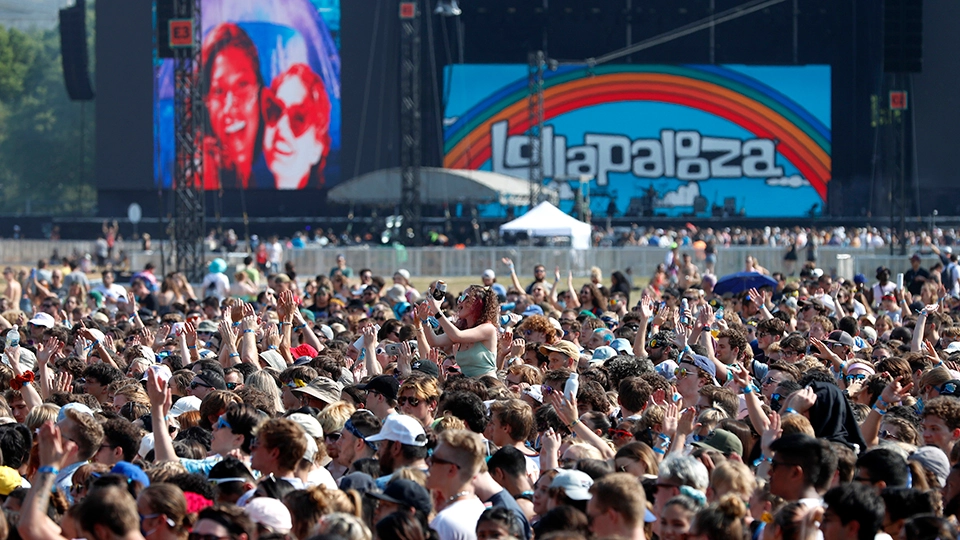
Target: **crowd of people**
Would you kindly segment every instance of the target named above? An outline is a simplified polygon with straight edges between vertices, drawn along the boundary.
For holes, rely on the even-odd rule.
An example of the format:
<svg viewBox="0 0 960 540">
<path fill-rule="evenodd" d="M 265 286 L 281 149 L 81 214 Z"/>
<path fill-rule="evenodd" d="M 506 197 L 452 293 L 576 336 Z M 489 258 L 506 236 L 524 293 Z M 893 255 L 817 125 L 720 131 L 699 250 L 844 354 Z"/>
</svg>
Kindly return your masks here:
<svg viewBox="0 0 960 540">
<path fill-rule="evenodd" d="M 537 264 L 532 283 L 523 283 L 510 259 L 463 291 L 441 280 L 417 288 L 404 268 L 387 277 L 351 268 L 342 256 L 328 273 L 310 277 L 249 258 L 228 277 L 225 260 L 216 259 L 198 288 L 176 273 L 160 277 L 148 266 L 124 286 L 107 270 L 95 286 L 76 268 L 36 268 L 21 283 L 8 268 L 0 324 L 4 344 L 0 377 L 0 497 L 3 501 L 0 537 L 32 539 L 147 540 L 530 540 L 652 539 L 671 540 L 956 539 L 960 500 L 960 272 L 950 249 L 926 246 L 939 256 L 931 269 L 916 255 L 901 282 L 886 268 L 845 281 L 804 264 L 797 280 L 776 272 L 769 286 L 719 292 L 710 270 L 672 252 L 647 284 L 595 267 L 585 284 Z"/>
</svg>

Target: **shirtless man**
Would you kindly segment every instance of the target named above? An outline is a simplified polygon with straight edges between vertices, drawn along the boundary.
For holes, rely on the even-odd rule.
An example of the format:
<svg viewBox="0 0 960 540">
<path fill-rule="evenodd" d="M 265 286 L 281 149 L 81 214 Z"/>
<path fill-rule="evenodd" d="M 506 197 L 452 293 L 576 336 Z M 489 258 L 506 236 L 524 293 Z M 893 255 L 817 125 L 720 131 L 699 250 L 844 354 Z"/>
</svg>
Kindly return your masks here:
<svg viewBox="0 0 960 540">
<path fill-rule="evenodd" d="M 11 267 L 6 267 L 3 271 L 3 277 L 7 284 L 3 294 L 3 296 L 9 300 L 13 306 L 18 306 L 22 295 L 22 288 L 20 284 L 16 279 L 14 271 Z"/>
</svg>

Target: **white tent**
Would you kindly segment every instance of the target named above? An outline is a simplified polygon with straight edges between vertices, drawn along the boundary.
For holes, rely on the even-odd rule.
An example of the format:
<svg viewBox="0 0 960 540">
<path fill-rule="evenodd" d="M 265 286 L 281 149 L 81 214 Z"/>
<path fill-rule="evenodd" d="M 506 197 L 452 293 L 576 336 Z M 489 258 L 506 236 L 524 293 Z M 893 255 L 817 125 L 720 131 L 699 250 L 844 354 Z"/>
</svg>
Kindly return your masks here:
<svg viewBox="0 0 960 540">
<path fill-rule="evenodd" d="M 571 246 L 575 249 L 589 249 L 591 244 L 591 226 L 572 217 L 562 211 L 552 204 L 546 201 L 541 203 L 520 217 L 500 227 L 501 235 L 505 232 L 526 232 L 531 236 L 571 236 Z"/>
</svg>

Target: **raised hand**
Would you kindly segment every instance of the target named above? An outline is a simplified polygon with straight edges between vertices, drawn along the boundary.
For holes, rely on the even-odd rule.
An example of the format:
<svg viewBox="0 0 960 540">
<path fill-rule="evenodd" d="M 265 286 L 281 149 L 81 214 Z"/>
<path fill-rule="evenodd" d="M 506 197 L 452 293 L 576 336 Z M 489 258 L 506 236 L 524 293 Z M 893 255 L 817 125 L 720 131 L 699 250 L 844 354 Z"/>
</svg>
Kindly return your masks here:
<svg viewBox="0 0 960 540">
<path fill-rule="evenodd" d="M 159 330 L 156 334 L 154 339 L 153 346 L 155 350 L 162 346 L 170 334 L 172 327 L 169 323 L 163 323 L 159 328 Z"/>
<path fill-rule="evenodd" d="M 781 421 L 780 415 L 776 412 L 772 412 L 769 416 L 769 423 L 767 429 L 762 433 L 761 440 L 761 446 L 763 454 L 767 456 L 771 455 L 770 445 L 776 440 L 779 439 L 782 434 Z"/>
<path fill-rule="evenodd" d="M 567 400 L 564 396 L 562 392 L 556 390 L 545 396 L 546 401 L 553 405 L 561 420 L 564 424 L 569 425 L 575 420 L 579 418 L 577 402 L 575 397 L 571 400 Z"/>
<path fill-rule="evenodd" d="M 880 397 L 886 402 L 890 404 L 900 403 L 904 397 L 910 395 L 910 391 L 915 384 L 911 381 L 904 385 L 903 384 L 904 379 L 909 380 L 909 377 L 903 376 L 891 381 L 883 390 Z"/>
<path fill-rule="evenodd" d="M 515 267 L 513 262 L 511 258 L 505 257 L 502 258 L 502 263 L 507 266 L 513 271 Z"/>
<path fill-rule="evenodd" d="M 681 413 L 678 421 L 677 430 L 677 436 L 681 436 L 685 437 L 701 427 L 700 423 L 696 422 L 697 412 L 695 407 L 686 407 Z"/>
<path fill-rule="evenodd" d="M 164 417 L 168 414 L 172 402 L 171 391 L 166 381 L 159 377 L 157 371 L 149 369 L 147 383 L 147 393 L 152 407 L 160 408 Z"/>
<path fill-rule="evenodd" d="M 784 409 L 793 409 L 799 413 L 805 412 L 811 408 L 816 403 L 817 397 L 812 388 L 807 387 L 791 394 L 786 403 Z"/>
<path fill-rule="evenodd" d="M 50 336 L 42 343 L 37 345 L 37 354 L 36 354 L 38 366 L 47 364 L 52 357 L 60 352 L 64 345 L 58 338 Z"/>
<path fill-rule="evenodd" d="M 377 336 L 376 331 L 374 327 L 368 325 L 362 330 L 363 344 L 364 348 L 375 348 L 377 343 Z"/>
<path fill-rule="evenodd" d="M 555 274 L 555 281 L 558 282 L 559 282 L 561 278 L 560 267 L 558 266 L 556 266 L 554 276 Z"/>
<path fill-rule="evenodd" d="M 186 341 L 188 347 L 196 347 L 197 341 L 197 333 L 196 326 L 191 322 L 187 322 L 184 327 L 184 333 Z"/>
<path fill-rule="evenodd" d="M 57 374 L 54 380 L 53 391 L 58 392 L 72 393 L 73 387 L 73 378 L 72 374 L 66 371 L 64 371 Z"/>
<path fill-rule="evenodd" d="M 640 315 L 642 316 L 644 320 L 649 321 L 655 314 L 654 303 L 652 298 L 646 295 L 644 295 L 641 299 L 639 306 Z"/>
<path fill-rule="evenodd" d="M 76 444 L 68 439 L 63 438 L 59 427 L 51 421 L 48 421 L 39 428 L 38 439 L 38 454 L 40 466 L 45 466 L 52 467 L 59 470 L 66 464 L 72 462 L 72 458 L 76 455 L 78 449 Z"/>
<path fill-rule="evenodd" d="M 680 407 L 675 403 L 672 402 L 665 405 L 664 410 L 664 416 L 661 425 L 661 433 L 673 439 L 678 430 L 680 414 Z"/>
<path fill-rule="evenodd" d="M 657 308 L 652 322 L 652 326 L 658 327 L 662 325 L 667 319 L 670 313 L 669 309 L 665 305 Z"/>
<path fill-rule="evenodd" d="M 526 341 L 522 338 L 519 338 L 512 340 L 511 344 L 510 353 L 511 357 L 522 357 L 525 352 L 526 348 Z"/>
<path fill-rule="evenodd" d="M 243 330 L 257 330 L 257 316 L 252 304 L 248 303 L 244 303 L 241 309 L 242 320 L 240 320 L 241 324 L 240 328 Z M 236 335 L 232 330 L 232 324 L 227 327 L 231 330 L 229 335 Z"/>
</svg>

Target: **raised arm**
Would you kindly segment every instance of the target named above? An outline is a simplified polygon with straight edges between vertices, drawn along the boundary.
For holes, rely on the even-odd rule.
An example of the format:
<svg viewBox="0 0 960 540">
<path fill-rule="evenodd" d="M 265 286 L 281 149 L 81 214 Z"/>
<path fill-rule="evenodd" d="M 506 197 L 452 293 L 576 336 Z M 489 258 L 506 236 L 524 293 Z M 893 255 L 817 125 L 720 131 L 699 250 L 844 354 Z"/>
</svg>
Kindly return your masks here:
<svg viewBox="0 0 960 540">
<path fill-rule="evenodd" d="M 63 438 L 59 428 L 52 422 L 48 421 L 38 429 L 38 453 L 40 466 L 32 479 L 32 484 L 21 506 L 18 530 L 23 540 L 65 540 L 60 527 L 48 516 L 49 498 L 54 489 L 56 477 L 68 459 L 75 457 L 77 450 L 76 444 Z"/>
<path fill-rule="evenodd" d="M 165 461 L 177 461 L 178 457 L 175 452 L 169 431 L 166 417 L 169 412 L 172 402 L 172 395 L 166 381 L 159 378 L 156 370 L 148 370 L 147 391 L 151 406 L 152 428 L 155 439 L 155 461 L 159 463 Z"/>
<path fill-rule="evenodd" d="M 510 271 L 510 275 L 513 286 L 518 290 L 521 296 L 526 296 L 526 291 L 522 286 L 520 282 L 517 274 L 515 270 L 515 266 L 513 262 L 510 258 L 504 257 L 501 261 L 506 265 L 507 265 Z"/>
</svg>

